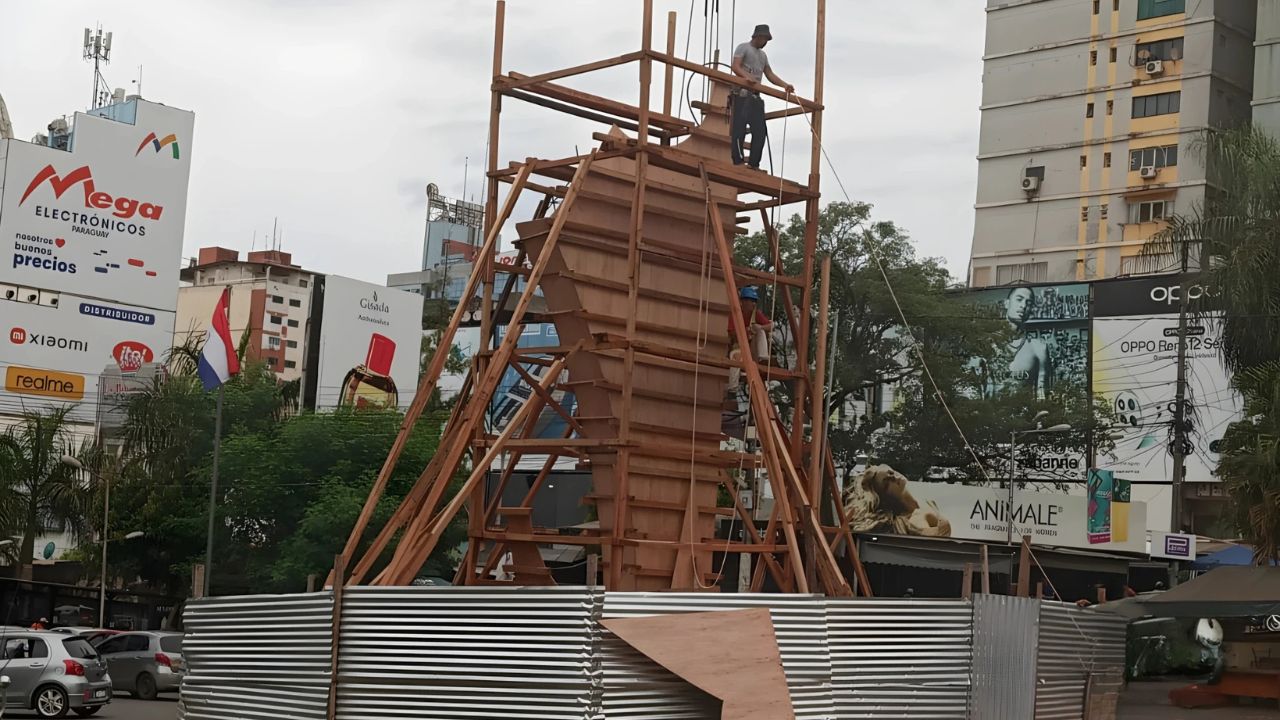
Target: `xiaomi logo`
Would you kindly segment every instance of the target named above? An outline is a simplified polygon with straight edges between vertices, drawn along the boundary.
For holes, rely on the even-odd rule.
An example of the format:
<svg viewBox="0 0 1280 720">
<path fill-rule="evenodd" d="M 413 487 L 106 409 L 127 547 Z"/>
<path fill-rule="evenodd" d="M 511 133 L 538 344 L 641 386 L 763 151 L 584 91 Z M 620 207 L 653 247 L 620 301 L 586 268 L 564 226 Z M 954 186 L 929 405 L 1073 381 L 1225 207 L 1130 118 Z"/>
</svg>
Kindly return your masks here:
<svg viewBox="0 0 1280 720">
<path fill-rule="evenodd" d="M 71 400 L 79 400 L 84 397 L 85 379 L 83 375 L 11 366 L 6 369 L 5 380 L 5 391 L 19 394 L 34 395 Z"/>
</svg>

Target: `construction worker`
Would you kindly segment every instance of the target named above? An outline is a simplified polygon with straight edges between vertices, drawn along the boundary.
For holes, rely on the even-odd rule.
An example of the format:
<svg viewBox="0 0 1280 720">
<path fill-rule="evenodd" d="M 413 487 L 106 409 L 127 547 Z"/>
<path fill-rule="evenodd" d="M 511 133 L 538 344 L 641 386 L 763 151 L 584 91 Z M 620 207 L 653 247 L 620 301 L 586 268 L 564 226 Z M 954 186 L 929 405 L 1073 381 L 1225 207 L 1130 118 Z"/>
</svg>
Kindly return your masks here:
<svg viewBox="0 0 1280 720">
<path fill-rule="evenodd" d="M 760 362 L 769 361 L 769 350 L 768 335 L 773 327 L 772 321 L 758 309 L 758 292 L 755 287 L 747 286 L 740 289 L 739 299 L 742 317 L 747 319 L 748 325 L 746 334 L 755 359 Z M 737 336 L 733 325 L 738 315 L 731 313 L 729 319 L 728 330 L 730 345 L 730 360 L 741 360 L 741 352 L 737 346 Z M 739 381 L 739 368 L 730 368 L 730 389 L 736 387 Z"/>
<path fill-rule="evenodd" d="M 742 144 L 749 126 L 751 131 L 749 166 L 758 170 L 767 136 L 764 102 L 756 89 L 736 88 L 729 94 L 732 111 L 731 130 L 731 159 L 736 166 L 744 163 Z M 773 72 L 763 48 L 772 38 L 768 24 L 756 25 L 751 40 L 740 44 L 734 51 L 732 69 L 735 74 L 747 80 L 754 85 L 759 85 L 765 77 L 791 94 L 794 90 L 793 85 L 784 81 Z"/>
</svg>

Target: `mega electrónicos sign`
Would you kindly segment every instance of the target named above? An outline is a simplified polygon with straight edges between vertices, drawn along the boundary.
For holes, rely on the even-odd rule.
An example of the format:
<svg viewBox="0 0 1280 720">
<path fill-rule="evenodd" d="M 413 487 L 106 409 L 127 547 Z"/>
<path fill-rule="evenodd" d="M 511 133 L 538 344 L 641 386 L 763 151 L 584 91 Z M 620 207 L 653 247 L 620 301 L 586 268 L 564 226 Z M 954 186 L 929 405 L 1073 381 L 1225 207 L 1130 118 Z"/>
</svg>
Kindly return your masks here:
<svg viewBox="0 0 1280 720">
<path fill-rule="evenodd" d="M 0 283 L 77 295 L 165 311 L 175 310 L 186 206 L 194 115 L 189 112 L 140 100 L 102 108 L 116 119 L 76 113 L 69 151 L 14 140 L 0 141 Z"/>
</svg>

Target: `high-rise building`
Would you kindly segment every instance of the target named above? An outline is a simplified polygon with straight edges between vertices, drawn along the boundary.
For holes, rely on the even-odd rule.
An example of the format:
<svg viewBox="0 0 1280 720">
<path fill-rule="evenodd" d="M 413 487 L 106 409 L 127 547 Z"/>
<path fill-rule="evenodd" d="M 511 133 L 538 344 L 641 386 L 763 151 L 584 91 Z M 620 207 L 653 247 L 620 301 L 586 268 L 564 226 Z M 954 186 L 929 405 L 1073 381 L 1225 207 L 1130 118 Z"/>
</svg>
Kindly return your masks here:
<svg viewBox="0 0 1280 720">
<path fill-rule="evenodd" d="M 973 287 L 1027 282 L 1080 281 L 1177 270 L 1177 258 L 1140 254 L 1143 246 L 1173 213 L 1189 212 L 1203 201 L 1210 184 L 1194 143 L 1205 128 L 1229 126 L 1249 120 L 1254 87 L 1254 38 L 1258 6 L 1256 0 L 1041 0 L 1034 2 L 988 1 L 976 215 L 969 274 Z"/>
<path fill-rule="evenodd" d="M 1254 125 L 1267 129 L 1274 135 L 1280 136 L 1280 0 L 1257 0 L 1257 19 L 1255 49 L 1253 117 Z"/>
</svg>

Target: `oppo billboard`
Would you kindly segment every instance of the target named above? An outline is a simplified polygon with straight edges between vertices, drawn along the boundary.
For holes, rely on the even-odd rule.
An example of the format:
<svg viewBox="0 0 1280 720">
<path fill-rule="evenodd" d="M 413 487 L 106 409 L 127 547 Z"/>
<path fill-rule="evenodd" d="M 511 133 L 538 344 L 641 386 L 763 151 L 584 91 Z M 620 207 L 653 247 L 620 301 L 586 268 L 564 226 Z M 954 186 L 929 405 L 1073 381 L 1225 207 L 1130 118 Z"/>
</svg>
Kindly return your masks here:
<svg viewBox="0 0 1280 720">
<path fill-rule="evenodd" d="M 361 407 L 406 407 L 412 402 L 418 382 L 421 350 L 423 296 L 338 276 L 329 275 L 324 278 L 321 323 L 318 331 L 319 363 L 316 381 L 316 409 L 330 409 L 342 406 Z"/>
<path fill-rule="evenodd" d="M 69 293 L 165 311 L 175 310 L 185 216 L 194 114 L 140 100 L 123 106 L 132 109 L 132 123 L 77 113 L 69 151 L 14 140 L 0 141 L 0 284 Z"/>
</svg>

